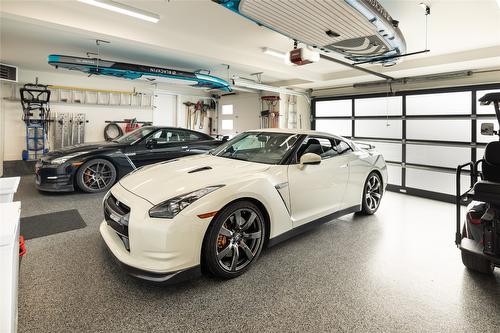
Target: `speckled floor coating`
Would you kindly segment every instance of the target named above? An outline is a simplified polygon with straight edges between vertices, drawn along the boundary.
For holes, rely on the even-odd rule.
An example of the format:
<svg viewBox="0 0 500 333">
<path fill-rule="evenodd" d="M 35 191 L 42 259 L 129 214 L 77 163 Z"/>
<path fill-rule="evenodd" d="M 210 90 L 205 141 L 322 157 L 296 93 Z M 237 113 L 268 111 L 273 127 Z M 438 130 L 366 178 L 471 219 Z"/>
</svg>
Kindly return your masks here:
<svg viewBox="0 0 500 333">
<path fill-rule="evenodd" d="M 368 218 L 350 215 L 322 226 L 263 252 L 259 260 L 245 275 L 227 282 L 204 277 L 175 286 L 160 286 L 137 280 L 124 274 L 108 255 L 98 232 L 98 226 L 102 219 L 101 204 L 103 194 L 43 194 L 35 191 L 32 177 L 23 177 L 16 199 L 22 201 L 22 217 L 74 208 L 78 209 L 87 224 L 86 228 L 27 241 L 28 253 L 21 264 L 19 299 L 19 332 L 183 332 L 200 331 L 227 332 L 330 331 L 353 332 L 500 332 L 500 270 L 496 270 L 493 276 L 483 276 L 471 273 L 462 266 L 459 253 L 453 243 L 453 205 L 391 193 L 387 193 L 377 214 Z"/>
</svg>

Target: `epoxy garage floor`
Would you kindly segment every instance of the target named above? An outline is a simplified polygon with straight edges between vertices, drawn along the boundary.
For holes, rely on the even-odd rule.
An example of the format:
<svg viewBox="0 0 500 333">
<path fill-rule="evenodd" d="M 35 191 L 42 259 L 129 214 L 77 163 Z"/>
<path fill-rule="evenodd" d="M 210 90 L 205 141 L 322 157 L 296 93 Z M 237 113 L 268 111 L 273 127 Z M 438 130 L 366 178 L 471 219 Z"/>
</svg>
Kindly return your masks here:
<svg viewBox="0 0 500 333">
<path fill-rule="evenodd" d="M 468 272 L 461 263 L 459 251 L 454 247 L 454 205 L 387 192 L 377 215 L 369 217 L 348 216 L 322 226 L 265 251 L 252 269 L 237 279 L 222 281 L 204 277 L 175 286 L 160 286 L 137 280 L 126 275 L 107 254 L 98 230 L 102 218 L 101 201 L 104 194 L 43 194 L 35 190 L 32 177 L 23 177 L 16 199 L 22 201 L 22 215 L 27 216 L 76 208 L 87 223 L 85 228 L 27 241 L 28 254 L 23 259 L 20 273 L 19 332 L 155 332 L 176 331 L 260 332 L 275 331 L 372 331 L 389 332 L 413 331 L 456 332 L 498 332 L 500 327 L 500 270 L 496 270 L 493 276 L 484 276 Z"/>
</svg>

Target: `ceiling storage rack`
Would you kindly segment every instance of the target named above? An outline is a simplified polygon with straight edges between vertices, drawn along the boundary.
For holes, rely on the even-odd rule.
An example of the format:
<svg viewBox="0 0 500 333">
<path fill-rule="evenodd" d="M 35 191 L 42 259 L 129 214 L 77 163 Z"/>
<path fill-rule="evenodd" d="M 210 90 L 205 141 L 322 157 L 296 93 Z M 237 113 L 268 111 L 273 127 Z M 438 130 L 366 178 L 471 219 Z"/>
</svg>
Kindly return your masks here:
<svg viewBox="0 0 500 333">
<path fill-rule="evenodd" d="M 153 94 L 133 91 L 104 90 L 78 87 L 65 86 L 47 85 L 51 93 L 51 104 L 87 105 L 113 107 L 141 109 L 152 109 L 152 104 Z M 12 87 L 10 97 L 4 97 L 5 100 L 12 101 L 20 101 L 19 90 L 18 88 L 19 84 L 11 84 Z"/>
</svg>

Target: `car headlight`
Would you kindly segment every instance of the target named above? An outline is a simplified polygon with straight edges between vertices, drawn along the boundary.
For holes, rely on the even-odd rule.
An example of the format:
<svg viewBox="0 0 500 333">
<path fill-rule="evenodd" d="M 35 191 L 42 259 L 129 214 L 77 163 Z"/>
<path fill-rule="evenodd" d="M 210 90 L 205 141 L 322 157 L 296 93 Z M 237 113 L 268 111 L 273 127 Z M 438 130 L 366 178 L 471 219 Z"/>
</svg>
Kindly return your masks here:
<svg viewBox="0 0 500 333">
<path fill-rule="evenodd" d="M 85 152 L 81 152 L 73 154 L 63 156 L 56 158 L 49 163 L 53 164 L 62 164 L 71 159 L 78 156 L 88 153 L 88 151 L 83 151 Z"/>
<path fill-rule="evenodd" d="M 156 218 L 163 218 L 172 219 L 181 211 L 192 203 L 204 196 L 224 186 L 225 185 L 215 185 L 196 190 L 192 192 L 175 197 L 165 201 L 153 207 L 149 211 L 149 216 Z"/>
</svg>

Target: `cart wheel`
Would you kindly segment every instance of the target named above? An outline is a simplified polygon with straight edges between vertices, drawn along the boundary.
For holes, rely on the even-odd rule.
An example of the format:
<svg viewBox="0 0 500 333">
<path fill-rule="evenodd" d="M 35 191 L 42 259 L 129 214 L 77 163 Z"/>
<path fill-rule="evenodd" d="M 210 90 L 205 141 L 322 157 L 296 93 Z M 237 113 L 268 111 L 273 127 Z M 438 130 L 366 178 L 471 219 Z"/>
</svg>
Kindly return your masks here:
<svg viewBox="0 0 500 333">
<path fill-rule="evenodd" d="M 481 257 L 474 255 L 470 254 L 470 253 L 465 251 L 461 251 L 461 255 L 463 264 L 469 269 L 481 273 L 486 274 L 490 274 L 492 273 L 494 269 L 494 265 L 489 261 Z"/>
</svg>

